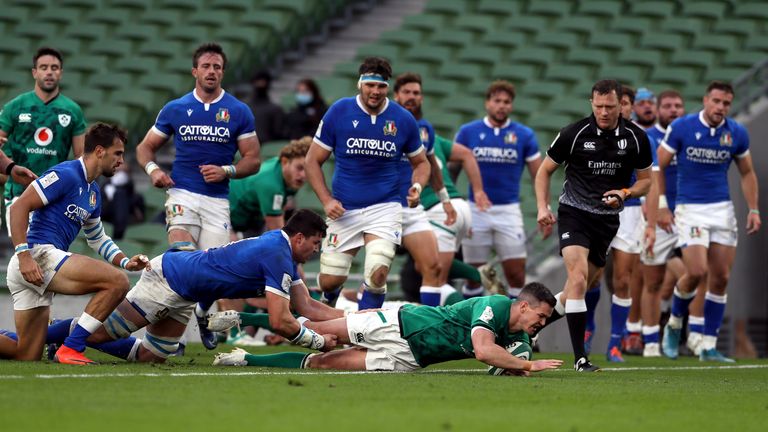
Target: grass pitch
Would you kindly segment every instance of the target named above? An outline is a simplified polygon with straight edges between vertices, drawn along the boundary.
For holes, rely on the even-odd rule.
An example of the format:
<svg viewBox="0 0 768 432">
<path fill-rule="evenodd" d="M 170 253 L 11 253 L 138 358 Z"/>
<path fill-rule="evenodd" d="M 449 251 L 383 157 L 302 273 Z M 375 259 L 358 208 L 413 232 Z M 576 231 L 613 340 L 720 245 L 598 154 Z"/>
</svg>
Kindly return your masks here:
<svg viewBox="0 0 768 432">
<path fill-rule="evenodd" d="M 103 362 L 100 366 L 82 367 L 53 364 L 0 361 L 0 431 L 217 431 L 221 430 L 292 431 L 313 430 L 354 431 L 602 431 L 765 431 L 768 418 L 768 360 L 742 361 L 733 366 L 704 364 L 692 358 L 678 360 L 629 358 L 626 364 L 614 367 L 595 355 L 593 360 L 606 369 L 598 374 L 577 374 L 568 367 L 527 378 L 487 376 L 483 364 L 472 360 L 447 363 L 412 374 L 297 371 L 280 369 L 211 367 L 214 352 L 206 352 L 201 345 L 191 344 L 185 357 L 174 358 L 165 365 L 131 364 L 89 351 L 91 357 Z M 294 347 L 250 349 L 254 353 L 269 353 Z M 570 367 L 570 355 L 538 355 L 564 359 Z M 232 349 L 224 344 L 220 351 Z"/>
</svg>

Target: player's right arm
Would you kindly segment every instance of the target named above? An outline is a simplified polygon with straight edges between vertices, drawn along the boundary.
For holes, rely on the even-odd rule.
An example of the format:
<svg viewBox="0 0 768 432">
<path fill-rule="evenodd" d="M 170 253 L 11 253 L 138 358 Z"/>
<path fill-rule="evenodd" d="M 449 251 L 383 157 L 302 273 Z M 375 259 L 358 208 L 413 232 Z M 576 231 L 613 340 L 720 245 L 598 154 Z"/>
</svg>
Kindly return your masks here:
<svg viewBox="0 0 768 432">
<path fill-rule="evenodd" d="M 477 208 L 481 211 L 486 211 L 492 204 L 485 193 L 481 176 L 479 166 L 471 150 L 467 147 L 459 143 L 453 143 L 448 160 L 452 162 L 460 162 L 466 174 L 473 192 Z"/>
<path fill-rule="evenodd" d="M 553 225 L 556 221 L 555 217 L 551 210 L 549 205 L 550 197 L 550 181 L 553 174 L 560 166 L 547 155 L 543 160 L 536 174 L 534 187 L 537 203 L 538 214 L 537 218 L 538 224 L 544 226 Z"/>
<path fill-rule="evenodd" d="M 42 285 L 43 281 L 42 271 L 37 263 L 32 257 L 27 244 L 27 232 L 29 225 L 29 216 L 32 211 L 42 208 L 45 205 L 42 198 L 35 188 L 28 187 L 10 208 L 10 225 L 12 241 L 15 247 L 15 252 L 18 257 L 19 265 L 19 269 L 26 281 L 38 286 Z"/>
<path fill-rule="evenodd" d="M 476 326 L 472 328 L 472 334 L 471 339 L 476 359 L 488 365 L 510 370 L 530 372 L 542 371 L 549 369 L 556 369 L 562 365 L 562 360 L 552 360 L 554 359 L 532 361 L 524 360 L 513 355 L 508 352 L 502 347 L 495 343 L 495 335 L 490 329 L 480 326 Z"/>
<path fill-rule="evenodd" d="M 337 200 L 333 198 L 326 184 L 324 174 L 321 167 L 331 155 L 331 150 L 321 147 L 316 141 L 311 144 L 305 159 L 305 167 L 307 178 L 309 182 L 323 206 L 326 214 L 329 218 L 336 219 L 342 216 L 345 210 L 341 203 Z"/>
<path fill-rule="evenodd" d="M 280 295 L 267 291 L 266 296 L 267 306 L 270 326 L 274 332 L 286 338 L 293 344 L 303 346 L 307 348 L 325 351 L 335 348 L 336 344 L 336 337 L 333 335 L 320 335 L 312 330 L 305 327 L 297 321 L 291 312 L 290 307 L 290 300 Z"/>
<path fill-rule="evenodd" d="M 155 156 L 158 150 L 164 145 L 167 140 L 167 136 L 161 135 L 154 131 L 154 127 L 147 132 L 144 139 L 139 144 L 136 149 L 136 156 L 137 160 L 145 170 L 150 177 L 153 185 L 158 188 L 166 188 L 174 186 L 174 182 L 167 173 L 159 167 L 155 161 Z"/>
</svg>

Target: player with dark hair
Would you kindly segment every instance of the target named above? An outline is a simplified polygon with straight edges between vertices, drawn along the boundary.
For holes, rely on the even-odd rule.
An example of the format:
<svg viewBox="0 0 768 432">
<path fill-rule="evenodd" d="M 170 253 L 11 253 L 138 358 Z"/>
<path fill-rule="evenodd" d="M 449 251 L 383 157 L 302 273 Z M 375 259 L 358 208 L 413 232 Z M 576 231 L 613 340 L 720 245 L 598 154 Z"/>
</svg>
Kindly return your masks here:
<svg viewBox="0 0 768 432">
<path fill-rule="evenodd" d="M 193 91 L 164 105 L 154 124 L 136 150 L 137 159 L 151 178 L 154 187 L 168 189 L 165 207 L 169 242 L 172 248 L 187 250 L 204 249 L 221 245 L 229 241 L 230 218 L 228 196 L 230 179 L 246 177 L 258 171 L 260 164 L 258 139 L 255 131 L 254 118 L 249 107 L 224 91 L 221 84 L 227 62 L 223 49 L 216 43 L 205 43 L 194 51 L 191 74 L 196 78 Z M 172 134 L 176 151 L 173 170 L 170 176 L 154 161 L 156 154 Z M 202 330 L 200 335 L 206 347 L 212 350 L 217 344 L 215 336 Z M 203 305 L 196 311 L 198 318 L 202 319 L 210 305 Z M 238 150 L 243 158 L 233 165 L 235 154 Z"/>
<path fill-rule="evenodd" d="M 529 360 L 531 355 L 529 336 L 539 330 L 552 312 L 555 299 L 550 291 L 541 283 L 531 283 L 524 288 L 517 299 L 497 295 L 472 298 L 447 306 L 406 305 L 398 309 L 366 311 L 326 322 L 306 322 L 305 326 L 318 332 L 331 334 L 337 337 L 339 343 L 350 344 L 354 347 L 320 354 L 286 353 L 259 356 L 250 354 L 239 348 L 230 353 L 218 354 L 213 365 L 355 370 L 412 371 L 442 362 L 467 358 L 474 358 L 493 367 L 502 369 L 516 375 L 527 375 L 532 372 L 558 368 L 562 364 L 561 360 Z M 237 325 L 245 314 L 222 313 L 213 314 L 209 322 L 217 329 Z M 514 355 L 504 348 L 517 343 L 524 346 L 518 352 L 520 357 Z"/>
<path fill-rule="evenodd" d="M 675 214 L 675 223 L 687 273 L 678 282 L 678 291 L 673 295 L 672 313 L 665 329 L 663 348 L 665 355 L 672 358 L 677 357 L 683 315 L 686 311 L 694 291 L 701 281 L 706 279 L 707 290 L 704 307 L 704 336 L 701 344 L 700 361 L 734 362 L 716 350 L 717 337 L 723 318 L 727 299 L 726 289 L 738 242 L 738 228 L 733 203 L 730 198 L 727 175 L 731 162 L 735 162 L 740 174 L 742 191 L 749 210 L 746 223 L 747 234 L 754 234 L 761 228 L 761 222 L 758 201 L 758 184 L 749 149 L 749 138 L 746 128 L 727 116 L 732 104 L 735 92 L 730 84 L 714 80 L 707 88 L 703 100 L 703 111 L 676 119 L 667 129 L 658 154 L 660 169 L 667 169 L 673 157 L 677 155 L 677 196 Z"/>
<path fill-rule="evenodd" d="M 538 209 L 538 223 L 551 226 L 556 220 L 549 207 L 550 177 L 561 165 L 568 164 L 557 217 L 561 250 L 568 275 L 566 284 L 550 321 L 566 315 L 575 359 L 574 368 L 578 371 L 595 371 L 600 369 L 590 362 L 585 352 L 584 341 L 587 311 L 584 295 L 605 263 L 610 244 L 619 227 L 619 214 L 626 199 L 644 195 L 650 187 L 650 170 L 652 161 L 648 139 L 644 131 L 633 123 L 622 118 L 620 104 L 622 93 L 620 84 L 614 80 L 601 80 L 594 84 L 591 94 L 592 115 L 562 129 L 553 142 L 536 177 L 535 186 Z M 630 186 L 630 180 L 633 170 L 638 180 Z"/>
<path fill-rule="evenodd" d="M 401 243 L 402 226 L 401 193 L 399 186 L 400 160 L 405 154 L 411 162 L 413 172 L 407 198 L 409 207 L 418 206 L 420 193 L 429 178 L 430 170 L 419 135 L 419 127 L 412 114 L 396 103 L 391 103 L 387 97 L 392 68 L 385 59 L 370 56 L 364 60 L 359 69 L 358 96 L 340 99 L 331 106 L 320 124 L 306 158 L 307 176 L 329 219 L 328 235 L 324 243 L 318 280 L 327 302 L 334 303 L 348 275 L 353 258 L 362 246 L 366 249 L 363 292 L 359 305 L 360 309 L 380 307 L 384 300 L 387 286 L 386 280 L 396 247 Z M 321 167 L 333 153 L 336 161 L 331 193 L 326 185 Z"/>
<path fill-rule="evenodd" d="M 14 161 L 7 160 L 5 167 L 0 173 L 13 174 L 10 180 L 6 182 L 4 195 L 6 212 L 5 224 L 10 236 L 10 207 L 34 178 L 51 167 L 68 159 L 71 149 L 76 158 L 82 155 L 86 123 L 81 109 L 78 104 L 61 94 L 59 84 L 63 71 L 63 60 L 60 51 L 50 47 L 40 47 L 32 58 L 32 75 L 35 81 L 33 91 L 21 94 L 7 103 L 0 111 L 0 145 L 5 153 L 0 159 L 6 159 L 5 154 Z"/>
<path fill-rule="evenodd" d="M 75 328 L 55 354 L 54 360 L 61 363 L 82 365 L 94 363 L 83 355 L 86 338 L 100 327 L 102 322 L 125 296 L 129 288 L 128 278 L 119 268 L 133 271 L 143 269 L 147 264 L 146 256 L 137 255 L 129 259 L 105 233 L 100 218 L 101 197 L 96 179 L 100 176 L 111 177 L 122 163 L 126 138 L 126 132 L 113 125 L 97 123 L 86 131 L 84 142 L 84 156 L 76 160 L 63 162 L 48 170 L 23 193 L 12 207 L 11 231 L 15 252 L 8 265 L 8 286 L 13 298 L 18 344 L 15 360 L 36 360 L 40 358 L 45 340 L 50 308 L 54 293 L 69 295 L 93 294 Z M 89 245 L 110 264 L 66 251 L 82 228 Z M 35 211 L 30 223 L 28 215 Z"/>
<path fill-rule="evenodd" d="M 521 177 L 526 166 L 533 180 L 541 163 L 540 150 L 533 130 L 510 119 L 516 93 L 514 85 L 506 81 L 494 81 L 487 88 L 485 100 L 486 117 L 461 126 L 455 138 L 455 142 L 470 149 L 479 165 L 484 190 L 488 196 L 475 196 L 473 187 L 469 192 L 472 223 L 471 235 L 462 241 L 463 258 L 465 262 L 480 268 L 481 273 L 488 271 L 485 266 L 493 248 L 500 261 L 508 286 L 507 294 L 511 297 L 516 297 L 525 282 L 526 240 L 519 194 Z M 468 281 L 464 288 L 465 297 L 483 294 L 483 287 L 476 283 Z M 545 239 L 551 232 L 551 227 L 542 225 L 542 232 Z M 492 207 L 485 209 L 492 202 Z"/>
</svg>

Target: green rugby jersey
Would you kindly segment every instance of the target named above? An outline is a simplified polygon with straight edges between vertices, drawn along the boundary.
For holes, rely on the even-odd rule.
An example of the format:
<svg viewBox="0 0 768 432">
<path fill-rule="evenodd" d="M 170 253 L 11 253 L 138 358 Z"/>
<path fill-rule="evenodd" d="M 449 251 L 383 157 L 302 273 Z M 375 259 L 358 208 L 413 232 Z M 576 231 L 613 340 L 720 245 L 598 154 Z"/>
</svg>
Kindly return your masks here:
<svg viewBox="0 0 768 432">
<path fill-rule="evenodd" d="M 87 128 L 82 110 L 77 103 L 60 93 L 46 104 L 32 91 L 20 95 L 7 103 L 0 112 L 0 128 L 8 134 L 8 140 L 2 150 L 19 165 L 26 167 L 39 175 L 51 167 L 68 159 L 72 144 L 73 137 L 83 134 Z M 9 178 L 5 185 L 5 199 L 11 199 L 20 195 L 24 188 Z"/>
<path fill-rule="evenodd" d="M 436 134 L 434 147 L 435 155 L 442 172 L 444 184 L 451 198 L 463 198 L 456 188 L 451 178 L 447 168 L 447 161 L 450 156 L 453 142 Z M 439 198 L 429 183 L 424 188 L 420 197 L 421 202 L 425 209 L 429 209 L 440 202 Z"/>
<path fill-rule="evenodd" d="M 449 306 L 438 307 L 407 305 L 402 308 L 399 314 L 402 338 L 406 339 L 417 362 L 423 367 L 436 363 L 466 358 L 475 358 L 471 337 L 472 327 L 480 326 L 490 330 L 496 335 L 496 343 L 502 347 L 514 340 L 527 340 L 527 335 L 522 331 L 509 334 L 510 308 L 515 301 L 501 295 L 493 295 L 468 299 Z"/>
<path fill-rule="evenodd" d="M 283 210 L 288 196 L 295 195 L 297 191 L 287 188 L 282 173 L 282 168 L 279 156 L 264 161 L 258 173 L 245 178 L 232 180 L 230 184 L 229 198 L 230 204 L 230 217 L 233 228 L 237 231 L 243 231 L 261 226 L 265 216 L 278 216 L 283 214 Z"/>
</svg>

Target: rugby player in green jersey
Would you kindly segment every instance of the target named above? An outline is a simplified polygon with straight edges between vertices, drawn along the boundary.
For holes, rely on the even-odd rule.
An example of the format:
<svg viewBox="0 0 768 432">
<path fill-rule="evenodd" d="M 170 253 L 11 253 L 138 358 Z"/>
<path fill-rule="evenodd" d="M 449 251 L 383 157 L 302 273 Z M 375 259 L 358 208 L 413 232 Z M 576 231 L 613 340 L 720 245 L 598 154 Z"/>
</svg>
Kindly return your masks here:
<svg viewBox="0 0 768 432">
<path fill-rule="evenodd" d="M 499 295 L 477 297 L 446 306 L 428 306 L 406 305 L 399 309 L 362 311 L 338 319 L 321 322 L 304 322 L 305 326 L 319 332 L 337 335 L 339 344 L 350 344 L 354 347 L 318 354 L 298 353 L 294 352 L 265 355 L 252 355 L 238 348 L 231 352 L 218 354 L 213 365 L 354 370 L 413 371 L 437 363 L 466 358 L 475 358 L 482 362 L 518 375 L 527 375 L 532 372 L 558 368 L 563 361 L 553 359 L 530 361 L 514 356 L 504 348 L 514 341 L 528 343 L 528 337 L 540 329 L 552 312 L 556 300 L 548 288 L 539 283 L 528 283 L 515 300 Z M 227 312 L 209 315 L 209 327 L 236 325 L 243 314 L 235 315 Z"/>
<path fill-rule="evenodd" d="M 48 47 L 42 47 L 35 52 L 31 71 L 35 82 L 33 91 L 24 93 L 9 101 L 0 112 L 0 143 L 6 156 L 19 165 L 9 165 L 2 172 L 6 174 L 20 165 L 27 168 L 38 175 L 55 165 L 67 160 L 72 148 L 75 157 L 81 156 L 83 152 L 86 123 L 81 109 L 78 104 L 60 93 L 59 83 L 63 72 L 63 63 L 61 54 L 58 50 Z M 10 205 L 19 197 L 26 187 L 36 176 L 31 177 L 27 175 L 19 177 L 14 173 L 5 185 L 6 227 L 10 227 Z"/>
</svg>

